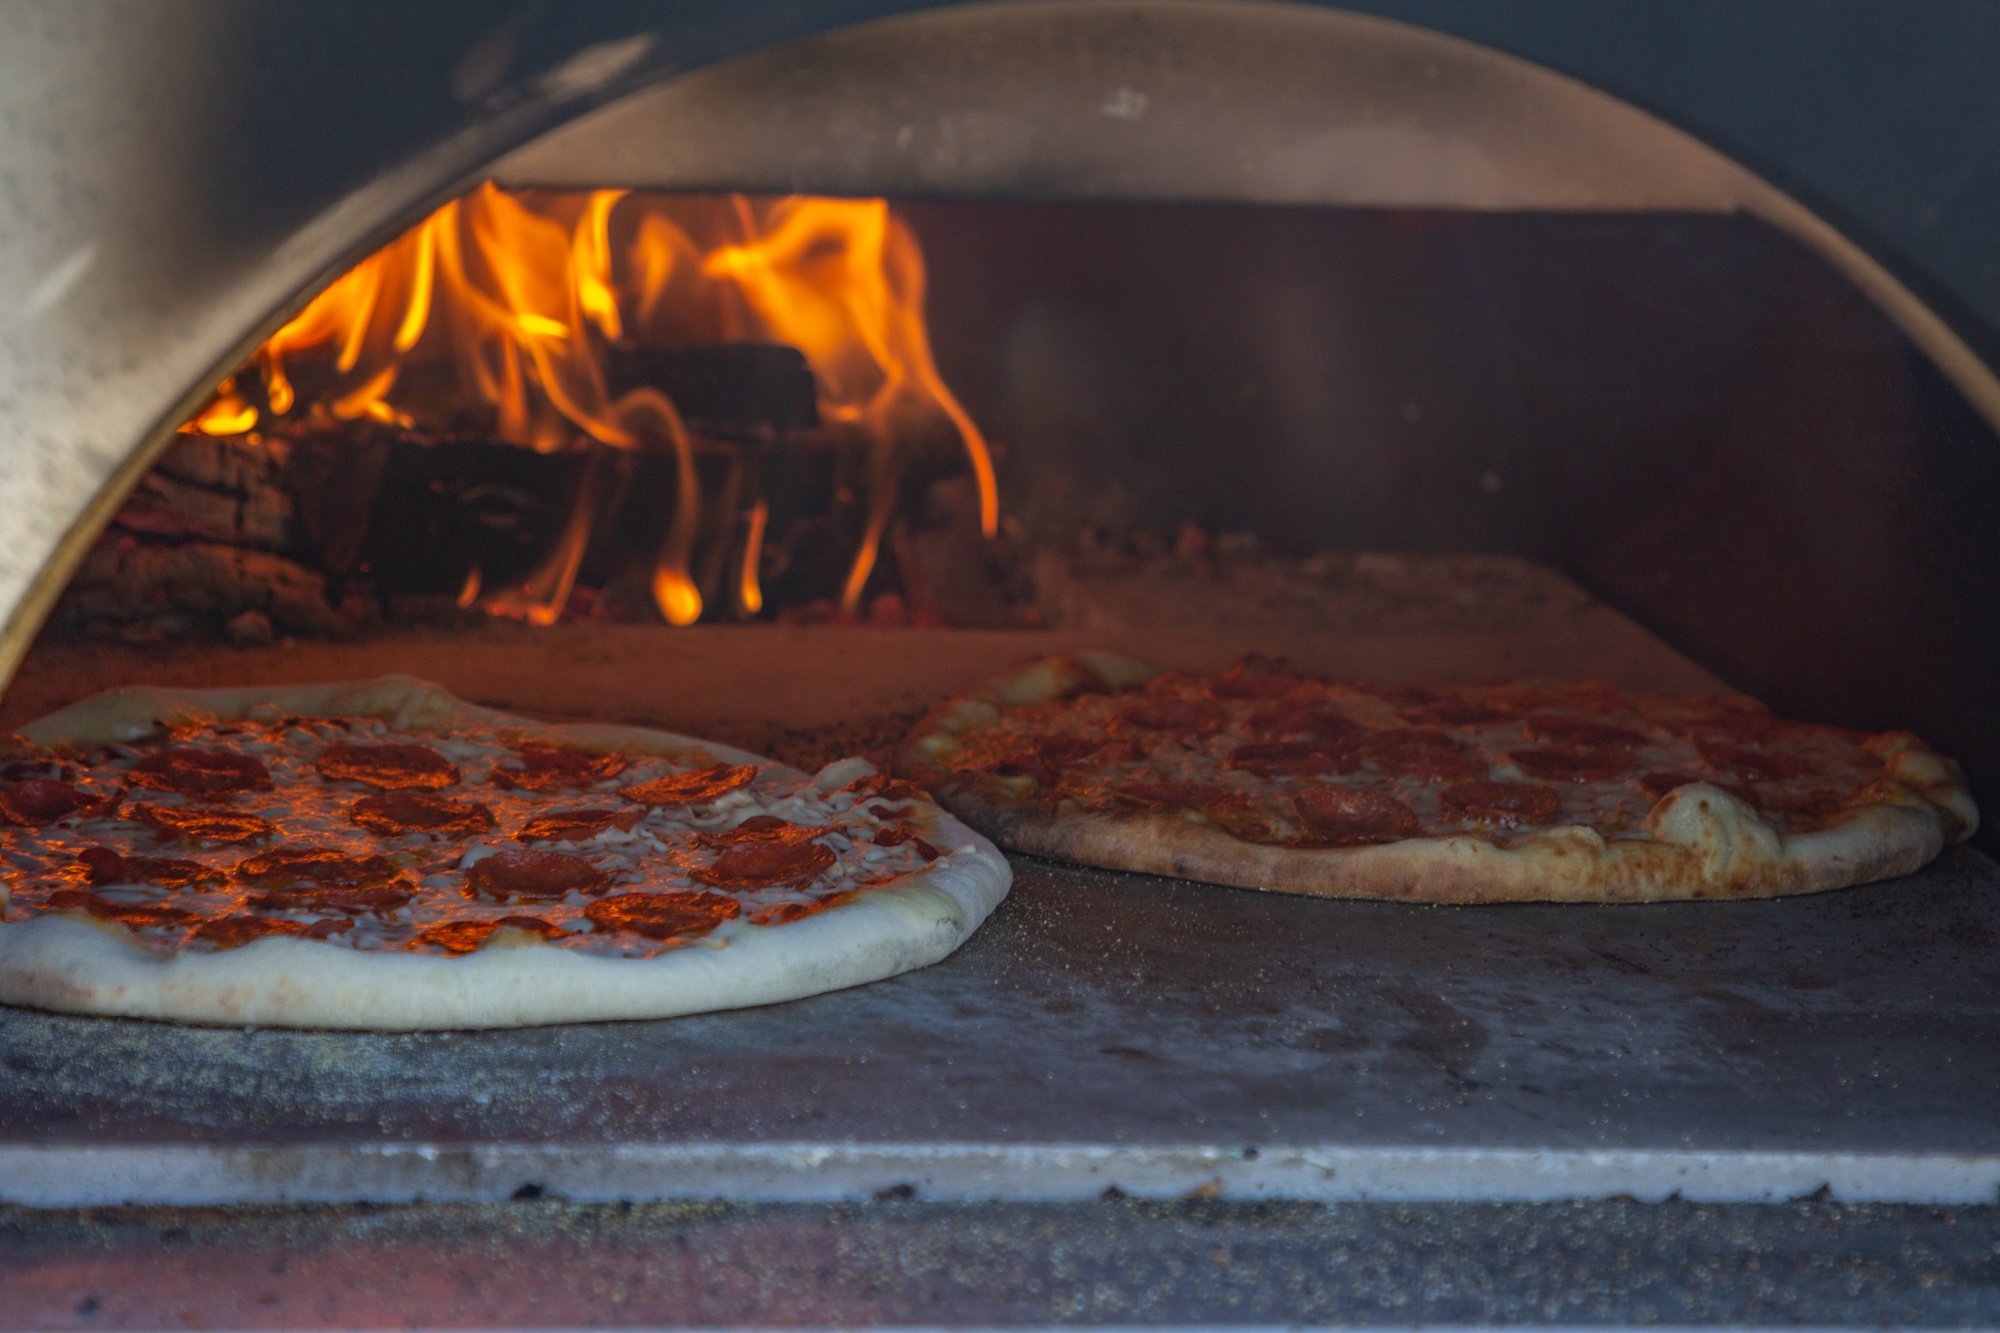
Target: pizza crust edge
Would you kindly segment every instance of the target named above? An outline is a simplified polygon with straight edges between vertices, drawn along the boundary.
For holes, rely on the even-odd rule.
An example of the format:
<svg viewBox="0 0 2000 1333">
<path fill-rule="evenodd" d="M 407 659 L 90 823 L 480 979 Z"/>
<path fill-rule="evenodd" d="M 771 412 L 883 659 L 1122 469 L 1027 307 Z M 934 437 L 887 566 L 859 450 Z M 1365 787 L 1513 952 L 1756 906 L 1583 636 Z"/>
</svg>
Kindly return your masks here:
<svg viewBox="0 0 2000 1333">
<path fill-rule="evenodd" d="M 1847 812 L 1826 828 L 1786 836 L 1733 795 L 1706 783 L 1689 784 L 1663 796 L 1644 821 L 1650 837 L 1607 840 L 1585 825 L 1559 825 L 1523 836 L 1506 848 L 1471 834 L 1418 838 L 1366 847 L 1306 849 L 1245 842 L 1189 813 L 1142 812 L 1113 816 L 1078 810 L 1050 815 L 1004 801 L 940 763 L 962 735 L 995 721 L 1007 708 L 1051 700 L 1079 686 L 1121 688 L 1155 675 L 1155 668 L 1111 654 L 1088 653 L 1031 662 L 983 688 L 956 696 L 933 709 L 898 749 L 893 769 L 927 788 L 943 805 L 1006 848 L 1109 869 L 1157 874 L 1298 895 L 1445 904 L 1548 901 L 1613 903 L 1764 898 L 1824 891 L 1912 873 L 1977 828 L 1977 812 L 1958 766 L 1905 732 L 1877 738 L 1886 764 L 1900 789 Z"/>
<path fill-rule="evenodd" d="M 781 926 L 746 926 L 724 947 L 699 943 L 640 960 L 585 954 L 523 934 L 463 956 L 363 952 L 320 941 L 271 936 L 234 949 L 161 955 L 116 924 L 63 913 L 0 923 L 0 1002 L 61 1011 L 207 1024 L 400 1031 L 483 1028 L 666 1017 L 784 1001 L 871 982 L 940 962 L 966 940 L 1008 893 L 1012 871 L 991 842 L 928 802 L 918 815 L 919 834 L 944 855 L 903 881 Z M 88 698 L 21 729 L 45 746 L 133 740 L 176 718 L 238 717 L 265 705 L 311 716 L 376 716 L 410 728 L 498 727 L 581 748 L 704 758 L 703 762 L 755 763 L 783 776 L 805 778 L 799 771 L 734 748 L 650 728 L 595 723 L 551 725 L 471 704 L 412 676 L 387 676 L 359 683 L 199 690 L 128 687 Z M 856 760 L 851 778 L 874 770 Z"/>
</svg>

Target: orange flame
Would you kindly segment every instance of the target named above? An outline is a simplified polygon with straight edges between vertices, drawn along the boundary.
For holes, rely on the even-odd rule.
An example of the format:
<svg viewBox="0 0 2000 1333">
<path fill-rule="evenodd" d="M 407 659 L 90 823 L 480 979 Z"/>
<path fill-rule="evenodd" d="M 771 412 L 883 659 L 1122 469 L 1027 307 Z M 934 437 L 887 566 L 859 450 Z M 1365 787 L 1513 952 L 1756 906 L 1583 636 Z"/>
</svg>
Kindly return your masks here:
<svg viewBox="0 0 2000 1333">
<path fill-rule="evenodd" d="M 922 316 L 924 265 L 915 238 L 881 200 L 667 198 L 614 190 L 524 195 L 486 184 L 445 206 L 334 282 L 271 337 L 183 430 L 236 435 L 300 408 L 321 419 L 413 423 L 462 410 L 467 399 L 488 404 L 500 439 L 546 451 L 566 447 L 581 435 L 611 447 L 671 451 L 677 463 L 675 507 L 653 579 L 655 602 L 670 624 L 692 623 L 704 601 L 690 570 L 703 512 L 693 447 L 674 404 L 653 388 L 612 395 L 603 355 L 610 341 L 628 336 L 653 342 L 751 338 L 788 343 L 804 353 L 818 382 L 822 416 L 864 431 L 872 455 L 868 522 L 844 584 L 843 604 L 851 612 L 863 593 L 892 513 L 896 477 L 910 448 L 945 424 L 958 435 L 978 489 L 981 528 L 990 538 L 998 529 L 997 489 L 988 445 L 936 370 Z M 557 618 L 589 541 L 590 513 L 577 510 L 549 564 L 519 588 L 484 590 L 488 608 L 543 624 Z M 754 567 L 769 511 L 756 499 L 735 602 L 748 615 L 763 605 Z M 260 380 L 262 406 L 238 382 Z"/>
<path fill-rule="evenodd" d="M 761 556 L 765 531 L 768 520 L 768 505 L 760 498 L 754 503 L 747 520 L 747 529 L 738 583 L 738 595 L 739 607 L 746 616 L 754 616 L 762 610 L 763 602 L 760 575 Z"/>
<path fill-rule="evenodd" d="M 842 610 L 854 612 L 873 566 L 893 502 L 891 459 L 940 413 L 958 430 L 979 490 L 981 528 L 989 539 L 997 533 L 998 509 L 991 457 L 985 441 L 936 371 L 921 313 L 924 273 L 920 251 L 908 229 L 892 217 L 886 201 L 793 197 L 776 202 L 762 217 L 741 197 L 735 202 L 746 241 L 714 250 L 702 262 L 703 275 L 736 284 L 769 335 L 804 350 L 821 385 L 823 414 L 863 425 L 877 452 L 877 475 L 866 536 L 843 589 Z"/>
<path fill-rule="evenodd" d="M 208 405 L 179 428 L 181 432 L 215 435 L 233 435 L 248 432 L 256 426 L 259 416 L 257 409 L 242 398 L 237 390 L 234 376 L 222 380 Z"/>
</svg>

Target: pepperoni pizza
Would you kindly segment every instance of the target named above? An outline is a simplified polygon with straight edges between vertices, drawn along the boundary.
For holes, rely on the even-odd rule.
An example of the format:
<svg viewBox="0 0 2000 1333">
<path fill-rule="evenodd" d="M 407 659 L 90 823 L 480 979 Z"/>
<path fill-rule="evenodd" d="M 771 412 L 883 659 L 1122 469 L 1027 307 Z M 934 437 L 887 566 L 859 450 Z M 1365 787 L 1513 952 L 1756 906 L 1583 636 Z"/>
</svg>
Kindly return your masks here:
<svg viewBox="0 0 2000 1333">
<path fill-rule="evenodd" d="M 101 694 L 0 741 L 0 1000 L 73 1011 L 219 1023 L 386 1029 L 456 1028 L 664 1016 L 795 998 L 929 965 L 953 951 L 1006 894 L 1011 874 L 992 846 L 915 792 L 857 759 L 838 762 L 811 776 L 729 748 L 638 728 L 544 725 L 469 705 L 423 682 L 395 676 L 359 685 L 185 692 L 133 689 Z"/>
<path fill-rule="evenodd" d="M 1871 734 L 1783 720 L 1745 696 L 1683 698 L 1625 692 L 1597 683 L 1384 689 L 1327 682 L 1254 655 L 1219 673 L 1164 673 L 1105 653 L 1039 661 L 933 711 L 899 750 L 897 772 L 927 786 L 945 806 L 1005 847 L 1074 861 L 1307 895 L 1440 902 L 1527 900 L 1614 901 L 1775 896 L 1857 884 L 1912 871 L 1976 828 L 1977 814 L 1959 769 L 1908 733 Z"/>
</svg>

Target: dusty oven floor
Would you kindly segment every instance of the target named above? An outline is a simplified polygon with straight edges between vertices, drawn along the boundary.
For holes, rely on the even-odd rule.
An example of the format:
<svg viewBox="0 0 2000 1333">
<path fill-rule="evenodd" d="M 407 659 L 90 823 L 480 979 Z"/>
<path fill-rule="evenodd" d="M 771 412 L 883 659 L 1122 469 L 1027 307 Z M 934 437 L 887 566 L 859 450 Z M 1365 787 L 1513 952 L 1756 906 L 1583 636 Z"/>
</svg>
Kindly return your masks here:
<svg viewBox="0 0 2000 1333">
<path fill-rule="evenodd" d="M 1087 1200 L 1103 1194 L 1321 1200 L 1786 1199 L 1827 1187 L 1838 1200 L 1990 1202 L 2000 1169 L 2000 868 L 1963 848 L 1910 879 L 1819 897 L 1767 903 L 1445 909 L 1300 900 L 1017 858 L 1014 896 L 957 956 L 923 973 L 793 1004 L 682 1020 L 470 1034 L 374 1035 L 190 1029 L 0 1009 L 0 1197 L 25 1205 L 500 1200 L 525 1192 L 582 1200 Z M 1204 608 L 1202 587 L 1059 634 L 501 627 L 233 653 L 43 645 L 6 696 L 1 726 L 113 682 L 313 679 L 399 669 L 436 677 L 474 699 L 554 716 L 602 716 L 671 725 L 807 762 L 840 748 L 877 749 L 934 698 L 1031 653 L 1095 643 L 1201 664 L 1246 646 L 1288 652 L 1305 666 L 1370 678 L 1486 678 L 1542 671 L 1672 689 L 1712 688 L 1703 672 L 1565 584 L 1529 570 L 1504 595 L 1527 599 L 1488 624 L 1473 603 L 1398 622 L 1320 616 L 1304 631 L 1294 608 Z M 1185 629 L 1233 614 L 1222 636 Z"/>
</svg>

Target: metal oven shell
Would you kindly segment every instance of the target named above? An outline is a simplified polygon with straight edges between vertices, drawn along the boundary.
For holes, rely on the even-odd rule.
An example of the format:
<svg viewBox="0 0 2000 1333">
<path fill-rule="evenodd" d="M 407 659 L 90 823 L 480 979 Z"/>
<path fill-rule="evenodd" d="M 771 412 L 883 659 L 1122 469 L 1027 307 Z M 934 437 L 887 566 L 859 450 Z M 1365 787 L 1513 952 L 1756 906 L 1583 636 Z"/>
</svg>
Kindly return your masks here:
<svg viewBox="0 0 2000 1333">
<path fill-rule="evenodd" d="M 1509 5 L 1466 11 L 1409 0 L 1364 8 L 1189 2 L 919 6 L 838 2 L 772 11 L 739 6 L 608 3 L 570 14 L 498 4 L 416 8 L 209 3 L 169 9 L 75 0 L 9 7 L 0 78 L 0 463 L 8 480 L 0 520 L 0 672 L 11 672 L 77 556 L 160 445 L 236 358 L 342 267 L 469 180 L 886 192 L 953 196 L 1742 211 L 1791 237 L 1851 281 L 1931 368 L 1950 401 L 1927 440 L 1940 475 L 1966 481 L 1934 488 L 1946 539 L 1926 549 L 1928 612 L 1953 650 L 1896 677 L 1842 662 L 1823 672 L 1781 650 L 1746 661 L 1778 695 L 1886 707 L 1974 759 L 1996 759 L 1993 588 L 1989 479 L 2000 389 L 1978 352 L 1996 347 L 2000 296 L 1985 280 L 1984 234 L 2000 181 L 1989 147 L 2000 111 L 1967 23 L 2000 40 L 2000 17 L 1900 16 L 1892 45 L 1871 8 Z M 743 1149 L 718 1121 L 682 1143 L 645 1143 L 616 1161 L 570 1145 L 454 1141 L 460 1102 L 536 1070 L 650 1079 L 619 1034 L 588 1034 L 560 1051 L 543 1036 L 439 1045 L 380 1077 L 381 1100 L 430 1155 L 375 1143 L 263 1143 L 216 1175 L 216 1154 L 155 1128 L 125 1156 L 16 1151 L 11 1191 L 61 1200 L 77 1170 L 167 1202 L 264 1181 L 256 1200 L 317 1197 L 501 1197 L 517 1183 L 564 1178 L 579 1196 L 698 1188 L 744 1196 L 849 1198 L 875 1180 L 931 1175 L 966 1197 L 1093 1195 L 1124 1158 L 1052 1154 L 1033 1144 L 856 1143 L 813 1163 L 779 1140 Z M 1249 1153 L 1208 1145 L 1132 1156 L 1130 1184 L 1300 1196 L 1555 1197 L 1664 1186 L 1659 1168 L 1591 1139 L 1586 1116 L 1556 1154 L 1474 1142 L 1483 1177 L 1457 1159 L 1354 1149 L 1334 1175 L 1308 1151 Z M 1705 1126 L 1731 1145 L 1688 1188 L 1730 1194 L 1744 1162 L 1774 1191 L 1839 1177 L 1850 1197 L 1972 1198 L 2000 1172 L 1989 1121 L 1973 1107 L 1897 1129 L 1904 1152 L 1936 1135 L 1926 1167 L 1852 1151 L 1838 1163 L 1791 1151 L 1783 1124 L 1759 1147 L 1725 1119 Z M 1978 858 L 1929 887 L 1913 948 L 1973 950 L 1990 919 L 1991 864 Z M 1423 986 L 1403 928 L 1360 911 L 1356 956 L 1402 988 L 1383 1003 L 1421 1006 Z M 1955 990 L 1931 1036 L 1971 1057 L 1993 1018 Z M 719 1073 L 756 1095 L 757 1055 L 710 1031 L 688 1037 Z M 1421 931 L 1437 957 L 1496 947 L 1473 919 L 1437 915 Z M 1733 1018 L 1748 1041 L 1790 1030 L 1790 1016 L 1741 1002 Z M 1226 934 L 1264 902 L 1222 898 L 1200 909 Z M 1868 934 L 1856 907 L 1821 923 L 1828 949 Z M 1623 1012 L 1573 1023 L 1578 1048 L 1614 1040 Z M 1646 964 L 1595 925 L 1571 943 Z M 1507 950 L 1543 947 L 1525 914 L 1502 931 Z M 1030 1129 L 1047 1102 L 1029 1087 L 1008 1104 Z M 866 1098 L 868 1079 L 827 1069 L 834 1095 Z M 1689 126 L 1759 167 L 1755 173 L 1667 122 Z M 901 1050 L 891 1057 L 921 1075 L 934 1051 Z M 313 1173 L 338 1158 L 330 1194 L 314 1195 Z M 1400 1114 L 1392 1097 L 1356 1106 L 1387 1121 Z M 1903 996 L 1900 1020 L 1921 1022 L 1922 1001 Z M 1873 978 L 1895 964 L 1876 944 Z"/>
</svg>

